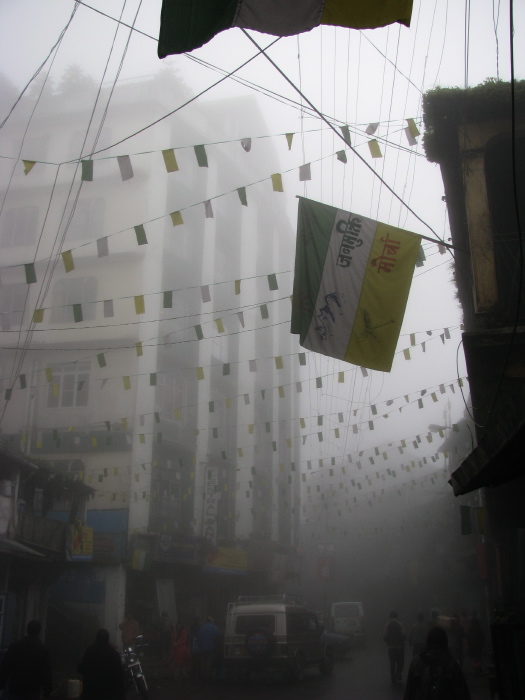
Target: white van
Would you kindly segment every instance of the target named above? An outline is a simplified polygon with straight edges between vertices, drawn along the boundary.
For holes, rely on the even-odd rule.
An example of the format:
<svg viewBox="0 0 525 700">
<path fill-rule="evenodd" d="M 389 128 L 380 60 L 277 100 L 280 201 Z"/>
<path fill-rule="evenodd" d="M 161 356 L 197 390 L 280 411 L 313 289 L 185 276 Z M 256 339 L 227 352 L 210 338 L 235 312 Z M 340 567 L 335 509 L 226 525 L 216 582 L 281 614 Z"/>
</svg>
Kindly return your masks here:
<svg viewBox="0 0 525 700">
<path fill-rule="evenodd" d="M 337 602 L 331 604 L 328 626 L 329 630 L 341 634 L 349 636 L 354 644 L 362 646 L 366 645 L 366 631 L 364 610 L 361 602 Z"/>
</svg>

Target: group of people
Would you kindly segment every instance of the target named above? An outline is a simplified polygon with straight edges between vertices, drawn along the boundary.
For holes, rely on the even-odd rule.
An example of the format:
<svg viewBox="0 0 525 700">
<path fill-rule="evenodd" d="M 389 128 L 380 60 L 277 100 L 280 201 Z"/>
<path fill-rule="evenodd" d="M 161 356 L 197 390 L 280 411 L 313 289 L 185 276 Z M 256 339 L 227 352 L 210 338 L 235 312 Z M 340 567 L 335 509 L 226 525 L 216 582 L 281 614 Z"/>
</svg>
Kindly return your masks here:
<svg viewBox="0 0 525 700">
<path fill-rule="evenodd" d="M 169 659 L 175 679 L 186 679 L 192 676 L 196 676 L 205 681 L 209 681 L 216 675 L 220 656 L 220 648 L 221 632 L 212 617 L 208 617 L 205 623 L 201 625 L 196 618 L 188 629 L 180 620 L 173 629 L 170 642 Z"/>
<path fill-rule="evenodd" d="M 470 694 L 463 672 L 464 654 L 466 650 L 475 673 L 482 673 L 482 654 L 485 643 L 485 636 L 479 620 L 475 615 L 468 620 L 467 616 L 447 618 L 447 630 L 443 627 L 437 611 L 433 611 L 430 622 L 426 622 L 423 613 L 418 613 L 415 622 L 406 635 L 396 611 L 392 611 L 384 632 L 384 640 L 388 648 L 390 675 L 392 684 L 401 684 L 405 658 L 405 644 L 407 640 L 412 652 L 412 656 L 405 689 L 404 700 L 415 700 L 421 698 L 455 698 L 459 700 L 469 700 Z"/>
</svg>

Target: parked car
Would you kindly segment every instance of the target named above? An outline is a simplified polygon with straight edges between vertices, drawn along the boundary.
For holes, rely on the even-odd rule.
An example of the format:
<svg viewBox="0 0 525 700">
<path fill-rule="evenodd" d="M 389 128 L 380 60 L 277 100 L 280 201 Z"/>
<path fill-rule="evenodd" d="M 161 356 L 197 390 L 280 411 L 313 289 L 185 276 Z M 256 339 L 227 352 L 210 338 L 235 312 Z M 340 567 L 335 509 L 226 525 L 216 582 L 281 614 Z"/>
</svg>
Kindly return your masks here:
<svg viewBox="0 0 525 700">
<path fill-rule="evenodd" d="M 328 630 L 332 632 L 347 635 L 355 646 L 366 646 L 366 630 L 364 610 L 362 602 L 337 602 L 331 604 Z"/>
<path fill-rule="evenodd" d="M 227 676 L 231 678 L 248 678 L 251 674 L 275 670 L 296 681 L 302 680 L 306 668 L 317 667 L 324 676 L 332 673 L 334 656 L 332 647 L 323 637 L 323 629 L 313 612 L 309 611 L 303 601 L 297 596 L 283 595 L 275 596 L 240 597 L 238 601 L 228 604 L 224 640 L 224 665 Z"/>
</svg>

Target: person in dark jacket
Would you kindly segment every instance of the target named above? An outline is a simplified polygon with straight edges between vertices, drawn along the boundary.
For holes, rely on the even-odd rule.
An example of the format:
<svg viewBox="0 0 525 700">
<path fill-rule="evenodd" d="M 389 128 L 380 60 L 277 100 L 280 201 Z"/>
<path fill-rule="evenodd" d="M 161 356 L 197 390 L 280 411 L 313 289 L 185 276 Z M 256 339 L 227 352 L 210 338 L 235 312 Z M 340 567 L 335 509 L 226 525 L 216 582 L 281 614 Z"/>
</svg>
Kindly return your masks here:
<svg viewBox="0 0 525 700">
<path fill-rule="evenodd" d="M 42 690 L 44 698 L 49 698 L 52 690 L 52 670 L 49 652 L 39 638 L 42 624 L 37 620 L 31 620 L 26 627 L 27 634 L 23 639 L 13 642 L 8 649 L 3 659 L 0 670 L 0 688 L 7 688 L 10 700 L 39 700 Z"/>
<path fill-rule="evenodd" d="M 95 643 L 87 648 L 78 666 L 78 671 L 83 677 L 83 688 L 82 699 L 87 700 L 125 700 L 125 685 L 124 670 L 119 653 L 109 642 L 109 632 L 105 629 L 99 629 L 96 635 Z"/>
<path fill-rule="evenodd" d="M 384 640 L 388 647 L 391 681 L 394 684 L 402 682 L 402 678 L 404 663 L 404 649 L 406 637 L 402 626 L 398 619 L 398 614 L 395 610 L 390 613 L 390 620 L 385 628 Z"/>
<path fill-rule="evenodd" d="M 429 697 L 438 700 L 470 700 L 470 693 L 462 670 L 457 661 L 448 650 L 448 639 L 445 630 L 439 627 L 434 627 L 428 634 L 426 642 L 426 648 L 413 658 L 409 668 L 404 696 L 404 700 L 424 700 Z"/>
</svg>

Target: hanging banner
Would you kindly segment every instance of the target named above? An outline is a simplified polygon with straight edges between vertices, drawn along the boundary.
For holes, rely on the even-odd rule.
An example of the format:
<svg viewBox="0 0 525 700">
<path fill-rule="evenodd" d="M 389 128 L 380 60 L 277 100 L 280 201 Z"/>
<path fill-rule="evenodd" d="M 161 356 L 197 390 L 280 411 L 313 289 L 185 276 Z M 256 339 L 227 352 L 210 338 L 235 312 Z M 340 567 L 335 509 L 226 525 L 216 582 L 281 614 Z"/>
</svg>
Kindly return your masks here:
<svg viewBox="0 0 525 700">
<path fill-rule="evenodd" d="M 300 344 L 313 351 L 367 368 L 390 372 L 401 327 L 421 240 L 420 236 L 358 215 L 300 197 L 299 204 L 291 328 L 291 332 L 300 336 Z"/>
</svg>

